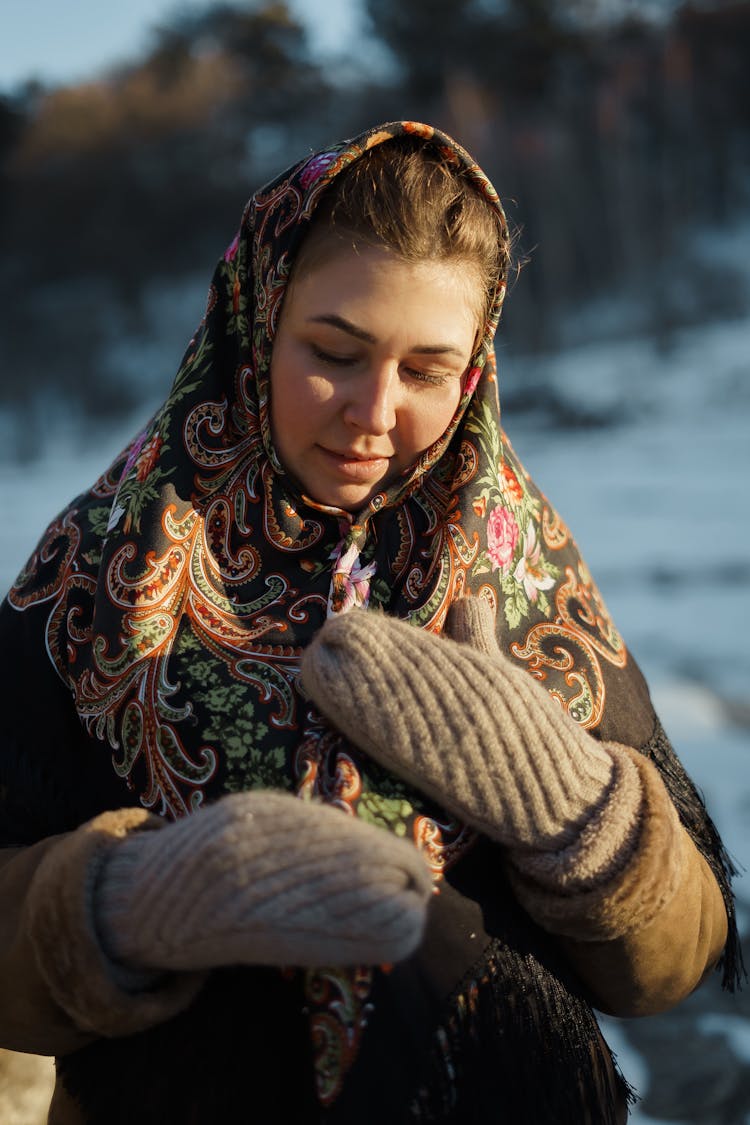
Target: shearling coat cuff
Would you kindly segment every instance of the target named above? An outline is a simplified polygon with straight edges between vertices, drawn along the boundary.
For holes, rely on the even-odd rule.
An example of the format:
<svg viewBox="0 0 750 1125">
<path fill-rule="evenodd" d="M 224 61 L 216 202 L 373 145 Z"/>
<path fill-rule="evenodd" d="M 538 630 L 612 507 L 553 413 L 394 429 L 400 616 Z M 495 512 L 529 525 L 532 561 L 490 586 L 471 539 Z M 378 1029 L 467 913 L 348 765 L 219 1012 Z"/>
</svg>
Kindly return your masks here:
<svg viewBox="0 0 750 1125">
<path fill-rule="evenodd" d="M 559 866 L 559 879 L 556 887 L 552 877 L 553 865 L 546 861 L 534 879 L 535 860 L 519 858 L 509 866 L 509 875 L 517 897 L 529 914 L 544 928 L 553 933 L 581 941 L 610 941 L 646 927 L 672 899 L 681 883 L 687 860 L 687 838 L 657 770 L 644 757 L 628 747 L 617 746 L 618 753 L 627 755 L 637 771 L 640 788 L 636 832 L 629 838 L 623 836 L 624 860 L 598 881 L 576 879 L 561 855 Z"/>
<path fill-rule="evenodd" d="M 108 958 L 97 936 L 94 919 L 94 898 L 96 883 L 109 852 L 131 832 L 159 830 L 166 822 L 142 810 L 127 808 L 103 813 L 63 838 L 47 852 L 34 875 L 25 904 L 26 930 L 40 971 L 54 999 L 81 1032 L 110 1037 L 128 1035 L 163 1022 L 188 1006 L 206 978 L 203 973 L 175 973 L 154 979 L 133 974 Z"/>
</svg>

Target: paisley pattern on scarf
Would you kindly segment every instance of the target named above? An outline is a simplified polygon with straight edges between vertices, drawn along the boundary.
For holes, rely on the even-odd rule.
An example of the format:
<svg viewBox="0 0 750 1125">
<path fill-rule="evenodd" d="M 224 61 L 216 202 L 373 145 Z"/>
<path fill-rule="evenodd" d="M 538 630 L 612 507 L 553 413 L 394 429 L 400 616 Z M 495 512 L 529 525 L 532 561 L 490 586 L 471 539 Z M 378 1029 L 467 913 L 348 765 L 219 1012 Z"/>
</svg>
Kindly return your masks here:
<svg viewBox="0 0 750 1125">
<path fill-rule="evenodd" d="M 173 819 L 226 792 L 257 787 L 285 788 L 339 805 L 344 812 L 416 841 L 439 880 L 473 843 L 473 835 L 407 786 L 378 768 L 326 727 L 301 693 L 297 679 L 301 654 L 328 614 L 370 605 L 439 633 L 452 600 L 469 592 L 491 602 L 503 648 L 533 674 L 577 721 L 595 732 L 606 710 L 610 681 L 627 670 L 627 653 L 565 525 L 523 469 L 500 427 L 493 340 L 506 286 L 502 277 L 461 401 L 447 431 L 398 482 L 353 514 L 312 502 L 285 472 L 274 450 L 269 419 L 271 348 L 294 258 L 319 199 L 333 179 L 370 147 L 404 134 L 419 137 L 464 171 L 504 223 L 497 193 L 469 155 L 446 135 L 428 126 L 410 122 L 384 126 L 304 160 L 254 195 L 213 276 L 203 321 L 190 342 L 166 402 L 105 475 L 53 522 L 8 597 L 19 612 L 47 602 L 46 650 L 73 697 L 84 730 L 112 756 L 113 768 L 146 807 Z M 371 970 L 329 968 L 307 975 L 305 986 L 322 1103 L 332 1103 L 363 1041 Z"/>
<path fill-rule="evenodd" d="M 313 1009 L 310 1021 L 317 1094 L 320 1104 L 325 1107 L 331 1106 L 341 1091 L 344 1079 L 358 1053 L 368 1017 L 373 1007 L 370 998 L 374 970 L 363 966 L 343 972 L 339 969 L 309 970 L 305 975 L 305 994 Z"/>
</svg>

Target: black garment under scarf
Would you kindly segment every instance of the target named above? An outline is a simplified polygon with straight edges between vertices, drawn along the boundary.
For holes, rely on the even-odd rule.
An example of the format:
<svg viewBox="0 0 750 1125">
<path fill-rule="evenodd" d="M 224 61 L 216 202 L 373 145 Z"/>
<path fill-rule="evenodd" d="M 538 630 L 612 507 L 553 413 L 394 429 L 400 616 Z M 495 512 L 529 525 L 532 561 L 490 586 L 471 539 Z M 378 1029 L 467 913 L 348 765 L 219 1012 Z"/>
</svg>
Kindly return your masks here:
<svg viewBox="0 0 750 1125">
<path fill-rule="evenodd" d="M 97 1121 L 214 1121 L 216 1107 L 255 1109 L 253 1121 L 277 1120 L 281 1080 L 290 1121 L 570 1122 L 615 1122 L 620 1088 L 590 1009 L 547 935 L 522 912 L 501 877 L 498 852 L 329 730 L 296 688 L 301 653 L 328 614 L 367 604 L 439 632 L 451 601 L 469 591 L 495 608 L 501 646 L 545 686 L 591 735 L 641 748 L 659 767 L 682 819 L 721 882 L 733 926 L 724 966 L 728 985 L 738 970 L 727 862 L 712 824 L 658 726 L 645 683 L 614 626 L 566 526 L 518 462 L 501 428 L 492 345 L 505 287 L 503 277 L 461 401 L 448 430 L 398 482 L 355 515 L 320 505 L 305 496 L 275 454 L 269 422 L 270 356 L 283 295 L 298 247 L 326 187 L 369 148 L 405 134 L 420 140 L 465 173 L 504 224 L 497 193 L 467 153 L 437 129 L 409 122 L 385 125 L 307 158 L 254 195 L 212 279 L 205 318 L 191 341 L 165 404 L 107 473 L 53 521 L 1 610 L 5 636 L 19 656 L 14 699 L 45 699 L 44 725 L 66 737 L 30 740 L 27 723 L 2 760 L 0 824 L 6 843 L 29 843 L 28 808 L 39 836 L 71 826 L 103 806 L 136 801 L 167 817 L 181 816 L 228 791 L 274 787 L 317 797 L 414 840 L 431 864 L 439 887 L 423 947 L 411 960 L 392 968 L 332 968 L 285 975 L 252 970 L 215 974 L 197 1006 L 171 1022 L 127 1041 L 100 1042 L 61 1063 L 68 1084 Z M 211 1059 L 212 1082 L 178 1082 L 186 1058 L 194 1075 Z M 147 1074 L 153 1076 L 147 1106 L 133 1101 Z M 477 683 L 476 706 L 491 705 Z M 101 764 L 111 757 L 114 773 L 104 777 Z"/>
</svg>

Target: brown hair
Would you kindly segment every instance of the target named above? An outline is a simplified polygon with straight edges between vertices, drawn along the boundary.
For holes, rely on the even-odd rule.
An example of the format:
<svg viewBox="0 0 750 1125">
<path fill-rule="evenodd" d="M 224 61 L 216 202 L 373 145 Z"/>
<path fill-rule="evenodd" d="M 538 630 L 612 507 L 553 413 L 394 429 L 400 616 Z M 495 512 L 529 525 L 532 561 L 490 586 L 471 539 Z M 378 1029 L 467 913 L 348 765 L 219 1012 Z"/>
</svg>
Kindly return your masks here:
<svg viewBox="0 0 750 1125">
<path fill-rule="evenodd" d="M 293 268 L 297 276 L 322 264 L 337 251 L 336 243 L 345 243 L 356 249 L 361 246 L 386 248 L 405 261 L 448 260 L 462 263 L 474 271 L 482 292 L 477 311 L 480 327 L 489 315 L 498 280 L 506 276 L 510 262 L 510 239 L 501 219 L 461 167 L 446 160 L 438 150 L 412 137 L 398 137 L 375 146 L 341 173 L 322 197 Z"/>
</svg>

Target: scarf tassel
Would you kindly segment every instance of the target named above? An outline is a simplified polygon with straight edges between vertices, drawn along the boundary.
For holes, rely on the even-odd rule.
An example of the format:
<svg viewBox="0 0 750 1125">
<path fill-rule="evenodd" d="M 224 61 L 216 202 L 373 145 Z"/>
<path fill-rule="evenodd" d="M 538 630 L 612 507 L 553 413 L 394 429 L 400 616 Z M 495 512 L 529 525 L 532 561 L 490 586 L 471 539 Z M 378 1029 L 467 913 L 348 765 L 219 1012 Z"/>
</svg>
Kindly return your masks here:
<svg viewBox="0 0 750 1125">
<path fill-rule="evenodd" d="M 551 970 L 530 955 L 522 955 L 495 939 L 482 962 L 481 975 L 472 973 L 454 993 L 451 1016 L 437 1031 L 429 1085 L 420 1088 L 411 1106 L 412 1121 L 445 1125 L 489 1125 L 486 1106 L 495 1102 L 499 1110 L 492 1122 L 521 1125 L 618 1125 L 626 1119 L 625 1105 L 636 1101 L 636 1094 L 623 1077 L 602 1035 L 590 1006 L 570 993 Z M 476 1107 L 472 1105 L 472 1091 L 476 1091 Z M 458 1102 L 456 1090 L 465 1091 Z"/>
</svg>

